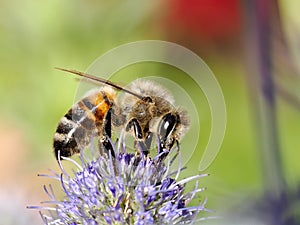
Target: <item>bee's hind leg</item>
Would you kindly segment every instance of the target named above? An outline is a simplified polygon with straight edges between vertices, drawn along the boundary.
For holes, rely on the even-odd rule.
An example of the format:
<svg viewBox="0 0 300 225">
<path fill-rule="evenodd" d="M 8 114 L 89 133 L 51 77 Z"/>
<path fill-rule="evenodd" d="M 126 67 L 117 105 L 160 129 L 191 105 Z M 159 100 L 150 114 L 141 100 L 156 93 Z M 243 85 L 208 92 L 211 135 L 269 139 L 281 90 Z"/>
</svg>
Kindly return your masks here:
<svg viewBox="0 0 300 225">
<path fill-rule="evenodd" d="M 104 125 L 102 129 L 102 134 L 101 136 L 99 145 L 100 151 L 101 154 L 106 153 L 107 155 L 111 154 L 112 157 L 115 158 L 115 153 L 111 138 L 112 136 L 112 130 L 111 116 L 112 112 L 110 108 L 107 113 L 104 121 Z"/>
</svg>

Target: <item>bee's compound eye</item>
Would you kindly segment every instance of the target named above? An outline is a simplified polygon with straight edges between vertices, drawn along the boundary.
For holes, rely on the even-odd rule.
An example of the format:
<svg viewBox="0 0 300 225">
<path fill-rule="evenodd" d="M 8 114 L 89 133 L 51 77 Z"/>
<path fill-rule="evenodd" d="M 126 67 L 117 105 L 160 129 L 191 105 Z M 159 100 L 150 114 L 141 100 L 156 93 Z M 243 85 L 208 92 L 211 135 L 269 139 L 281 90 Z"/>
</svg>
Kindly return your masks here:
<svg viewBox="0 0 300 225">
<path fill-rule="evenodd" d="M 166 140 L 171 134 L 175 128 L 177 123 L 178 123 L 178 119 L 176 115 L 169 113 L 168 113 L 162 118 L 158 128 L 158 133 L 161 139 L 161 141 L 165 142 Z"/>
</svg>

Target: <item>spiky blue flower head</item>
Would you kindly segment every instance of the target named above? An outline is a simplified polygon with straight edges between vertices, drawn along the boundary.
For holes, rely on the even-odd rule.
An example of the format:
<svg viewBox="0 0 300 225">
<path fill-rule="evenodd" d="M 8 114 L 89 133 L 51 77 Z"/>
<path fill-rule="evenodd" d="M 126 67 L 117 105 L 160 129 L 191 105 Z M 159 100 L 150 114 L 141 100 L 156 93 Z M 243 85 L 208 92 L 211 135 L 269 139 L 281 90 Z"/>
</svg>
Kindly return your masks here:
<svg viewBox="0 0 300 225">
<path fill-rule="evenodd" d="M 109 154 L 105 154 L 89 159 L 81 153 L 81 165 L 69 158 L 63 158 L 74 163 L 78 168 L 72 176 L 68 174 L 59 161 L 62 172 L 59 174 L 53 173 L 50 177 L 58 179 L 65 194 L 64 200 L 60 201 L 55 196 L 52 186 L 47 187 L 43 186 L 51 201 L 43 202 L 52 206 L 32 207 L 40 209 L 43 220 L 45 224 L 68 224 L 72 225 L 83 224 L 131 224 L 140 225 L 163 224 L 192 224 L 194 221 L 201 220 L 198 215 L 200 211 L 205 211 L 205 200 L 199 206 L 189 206 L 190 201 L 204 188 L 198 188 L 198 179 L 206 174 L 191 177 L 177 181 L 181 168 L 174 172 L 170 172 L 169 168 L 174 160 L 169 157 L 163 159 L 158 155 L 152 159 L 148 156 L 137 154 L 115 151 L 115 158 Z M 196 179 L 196 185 L 192 192 L 185 193 L 185 184 Z"/>
</svg>

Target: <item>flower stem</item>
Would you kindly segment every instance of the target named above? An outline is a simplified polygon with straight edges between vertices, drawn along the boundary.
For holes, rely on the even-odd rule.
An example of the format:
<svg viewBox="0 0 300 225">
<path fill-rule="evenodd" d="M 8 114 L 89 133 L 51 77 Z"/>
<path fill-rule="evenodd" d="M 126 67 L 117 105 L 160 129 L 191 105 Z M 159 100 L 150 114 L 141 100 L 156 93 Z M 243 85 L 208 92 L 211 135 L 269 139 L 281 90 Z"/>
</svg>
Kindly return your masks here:
<svg viewBox="0 0 300 225">
<path fill-rule="evenodd" d="M 246 38 L 247 53 L 249 57 L 247 62 L 250 62 L 249 68 L 250 66 L 248 81 L 250 81 L 252 100 L 255 105 L 255 119 L 257 122 L 257 134 L 260 146 L 259 151 L 261 159 L 265 193 L 269 195 L 272 193 L 272 198 L 279 199 L 285 188 L 285 182 L 283 172 L 277 129 L 276 106 L 276 99 L 272 63 L 272 28 L 271 26 L 272 18 L 278 2 L 269 0 L 255 0 L 253 1 L 244 1 L 247 27 Z"/>
</svg>

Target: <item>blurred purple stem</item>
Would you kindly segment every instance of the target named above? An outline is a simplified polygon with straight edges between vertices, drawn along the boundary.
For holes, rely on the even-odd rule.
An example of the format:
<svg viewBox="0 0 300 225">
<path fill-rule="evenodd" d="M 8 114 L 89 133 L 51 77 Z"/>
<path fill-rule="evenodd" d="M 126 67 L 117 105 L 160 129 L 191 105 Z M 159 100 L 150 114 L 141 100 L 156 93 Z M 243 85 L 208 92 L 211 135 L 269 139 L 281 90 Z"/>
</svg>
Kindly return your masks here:
<svg viewBox="0 0 300 225">
<path fill-rule="evenodd" d="M 253 1 L 244 1 L 244 10 L 246 18 L 245 42 L 246 46 L 249 67 L 248 76 L 249 85 L 251 89 L 252 100 L 254 104 L 254 110 L 257 129 L 257 139 L 260 145 L 259 151 L 261 162 L 265 194 L 278 200 L 284 192 L 285 184 L 281 159 L 277 128 L 276 109 L 276 98 L 272 64 L 272 26 L 271 22 L 275 22 L 272 19 L 277 9 L 277 1 L 273 0 L 255 0 Z"/>
</svg>

